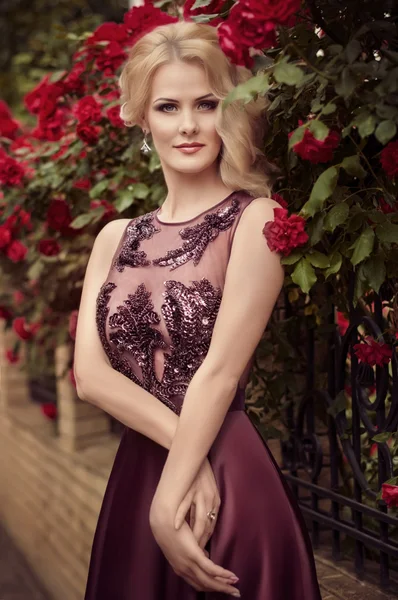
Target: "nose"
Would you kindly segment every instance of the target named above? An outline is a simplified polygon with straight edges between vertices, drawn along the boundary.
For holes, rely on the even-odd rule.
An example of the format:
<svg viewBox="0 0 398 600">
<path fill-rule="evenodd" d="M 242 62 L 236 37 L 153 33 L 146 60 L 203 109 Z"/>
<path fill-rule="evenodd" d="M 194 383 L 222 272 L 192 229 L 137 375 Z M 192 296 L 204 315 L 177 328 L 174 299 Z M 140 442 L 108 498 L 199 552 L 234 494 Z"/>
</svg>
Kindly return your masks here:
<svg viewBox="0 0 398 600">
<path fill-rule="evenodd" d="M 192 110 L 187 109 L 187 110 L 181 112 L 181 119 L 179 128 L 181 133 L 186 133 L 188 134 L 197 130 L 198 126 L 196 119 Z"/>
</svg>

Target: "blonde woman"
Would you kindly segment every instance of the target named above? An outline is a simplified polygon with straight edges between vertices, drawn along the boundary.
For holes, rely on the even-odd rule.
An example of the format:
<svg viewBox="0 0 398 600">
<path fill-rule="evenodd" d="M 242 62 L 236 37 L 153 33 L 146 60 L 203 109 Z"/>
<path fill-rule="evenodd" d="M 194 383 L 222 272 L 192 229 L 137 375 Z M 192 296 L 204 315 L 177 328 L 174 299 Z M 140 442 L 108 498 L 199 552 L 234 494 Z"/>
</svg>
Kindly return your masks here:
<svg viewBox="0 0 398 600">
<path fill-rule="evenodd" d="M 162 207 L 130 220 L 122 219 L 111 222 L 98 234 L 86 271 L 76 338 L 75 373 L 79 395 L 126 424 L 108 483 L 94 539 L 85 600 L 215 600 L 226 595 L 251 600 L 321 600 L 311 546 L 299 508 L 269 450 L 244 411 L 244 397 L 254 354 L 282 286 L 284 276 L 278 255 L 270 251 L 261 229 L 279 205 L 270 198 L 270 167 L 257 147 L 264 97 L 243 106 L 233 102 L 223 113 L 220 102 L 231 89 L 251 75 L 248 70 L 231 64 L 218 45 L 216 30 L 212 26 L 180 22 L 154 28 L 135 44 L 121 74 L 122 116 L 128 126 L 141 126 L 145 136 L 143 150 L 150 148 L 148 134 L 159 156 L 168 192 Z"/>
</svg>

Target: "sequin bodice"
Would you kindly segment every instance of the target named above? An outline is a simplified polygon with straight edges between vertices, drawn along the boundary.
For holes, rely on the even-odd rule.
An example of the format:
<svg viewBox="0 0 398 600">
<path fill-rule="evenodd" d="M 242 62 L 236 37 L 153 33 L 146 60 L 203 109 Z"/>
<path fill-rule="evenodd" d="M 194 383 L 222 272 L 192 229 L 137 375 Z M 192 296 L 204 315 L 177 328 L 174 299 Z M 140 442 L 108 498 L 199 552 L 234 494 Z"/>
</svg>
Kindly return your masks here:
<svg viewBox="0 0 398 600">
<path fill-rule="evenodd" d="M 112 366 L 166 404 L 170 409 L 179 414 L 188 385 L 207 353 L 222 297 L 226 272 L 234 234 L 242 212 L 254 197 L 243 191 L 236 191 L 211 209 L 184 223 L 163 223 L 157 213 L 159 209 L 133 219 L 129 222 L 118 245 L 108 276 L 97 297 L 97 325 L 102 344 Z M 238 386 L 241 393 L 246 385 L 251 365 L 250 360 Z"/>
</svg>

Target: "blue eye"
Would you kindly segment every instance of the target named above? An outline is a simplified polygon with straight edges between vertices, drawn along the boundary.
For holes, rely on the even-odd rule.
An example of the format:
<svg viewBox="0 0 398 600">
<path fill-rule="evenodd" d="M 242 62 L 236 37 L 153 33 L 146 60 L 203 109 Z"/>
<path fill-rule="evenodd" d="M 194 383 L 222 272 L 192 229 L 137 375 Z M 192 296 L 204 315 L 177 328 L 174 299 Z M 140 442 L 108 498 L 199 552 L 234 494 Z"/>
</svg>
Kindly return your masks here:
<svg viewBox="0 0 398 600">
<path fill-rule="evenodd" d="M 162 112 L 175 112 L 172 110 L 167 110 L 165 109 L 169 107 L 173 108 L 176 108 L 176 105 L 172 104 L 161 104 L 155 109 Z M 208 105 L 209 109 L 209 110 L 213 110 L 217 107 L 218 103 L 217 101 L 203 101 L 205 102 L 201 102 L 198 106 Z"/>
</svg>

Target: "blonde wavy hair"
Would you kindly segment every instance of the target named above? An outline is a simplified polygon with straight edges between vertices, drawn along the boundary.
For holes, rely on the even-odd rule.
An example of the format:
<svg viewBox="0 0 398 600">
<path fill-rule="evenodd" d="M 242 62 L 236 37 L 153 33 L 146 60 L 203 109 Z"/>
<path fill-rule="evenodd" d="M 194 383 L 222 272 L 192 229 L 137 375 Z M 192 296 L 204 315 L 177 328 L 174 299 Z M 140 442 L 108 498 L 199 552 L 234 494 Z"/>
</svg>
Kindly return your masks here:
<svg viewBox="0 0 398 600">
<path fill-rule="evenodd" d="M 158 68 L 167 63 L 178 61 L 198 64 L 204 68 L 211 91 L 219 100 L 223 100 L 235 86 L 248 80 L 252 75 L 251 71 L 245 67 L 232 64 L 219 45 L 217 31 L 213 26 L 191 22 L 181 21 L 159 26 L 140 38 L 131 49 L 119 79 L 122 107 L 121 116 L 127 126 L 134 126 L 141 123 L 149 100 L 152 80 Z M 269 105 L 269 100 L 261 95 L 246 104 L 241 101 L 234 101 L 222 110 L 221 101 L 216 110 L 216 130 L 222 141 L 222 147 L 219 158 L 219 169 L 221 178 L 225 186 L 233 190 L 244 190 L 256 197 L 271 195 L 271 181 L 278 169 L 268 161 L 258 146 L 262 142 L 265 131 L 265 118 L 261 115 Z"/>
</svg>

